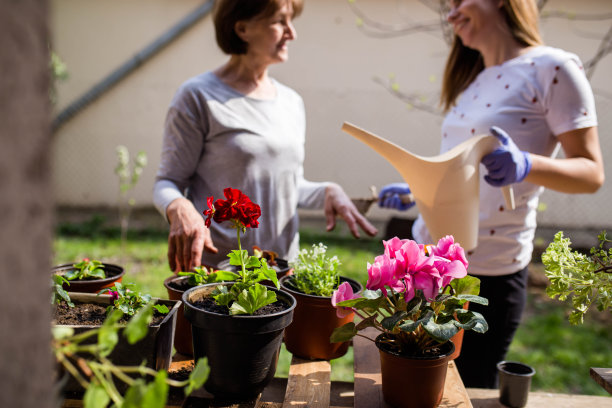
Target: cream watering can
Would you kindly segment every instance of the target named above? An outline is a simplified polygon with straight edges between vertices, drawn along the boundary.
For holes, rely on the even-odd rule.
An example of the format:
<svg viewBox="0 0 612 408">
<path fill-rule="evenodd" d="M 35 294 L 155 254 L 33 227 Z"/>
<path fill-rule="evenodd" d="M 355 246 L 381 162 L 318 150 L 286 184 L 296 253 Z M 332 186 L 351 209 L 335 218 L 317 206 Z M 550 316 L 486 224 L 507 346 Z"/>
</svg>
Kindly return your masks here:
<svg viewBox="0 0 612 408">
<path fill-rule="evenodd" d="M 427 158 L 410 153 L 401 147 L 378 136 L 345 122 L 341 129 L 369 146 L 391 163 L 409 185 L 418 209 L 424 220 L 431 236 L 435 241 L 447 235 L 453 235 L 455 240 L 467 251 L 477 247 L 479 213 L 479 165 L 482 158 L 500 145 L 498 139 L 489 135 L 474 136 L 441 155 Z M 502 188 L 506 205 L 510 210 L 515 208 L 512 186 L 507 186 Z"/>
</svg>

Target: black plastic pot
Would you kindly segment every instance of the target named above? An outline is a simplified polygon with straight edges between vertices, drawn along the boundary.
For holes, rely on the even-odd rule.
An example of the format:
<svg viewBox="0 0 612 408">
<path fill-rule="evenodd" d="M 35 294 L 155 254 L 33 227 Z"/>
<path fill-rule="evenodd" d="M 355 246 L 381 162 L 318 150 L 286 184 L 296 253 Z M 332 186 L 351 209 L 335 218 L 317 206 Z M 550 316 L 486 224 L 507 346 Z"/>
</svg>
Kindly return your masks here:
<svg viewBox="0 0 612 408">
<path fill-rule="evenodd" d="M 182 301 L 160 299 L 156 299 L 157 303 L 166 305 L 170 310 L 161 322 L 150 326 L 146 336 L 134 345 L 129 344 L 123 335 L 119 334 L 119 341 L 108 358 L 116 365 L 125 366 L 138 366 L 146 361 L 146 366 L 158 370 L 168 370 L 171 362 L 173 347 L 173 342 L 176 320 L 176 315 L 181 305 Z M 110 296 L 85 293 L 70 293 L 72 302 L 92 303 L 107 306 L 111 303 Z M 98 325 L 56 325 L 62 327 L 71 327 L 76 334 L 95 328 L 101 327 Z M 66 392 L 82 392 L 83 388 L 71 377 L 64 388 Z"/>
<path fill-rule="evenodd" d="M 183 293 L 184 316 L 192 325 L 194 360 L 207 356 L 211 374 L 203 387 L 217 398 L 237 401 L 250 399 L 259 395 L 274 376 L 281 346 L 284 328 L 291 323 L 296 301 L 290 294 L 273 288 L 268 288 L 276 293 L 278 299 L 288 306 L 281 312 L 265 315 L 238 315 L 232 316 L 212 312 L 195 307 L 194 303 L 209 296 L 218 283 L 213 283 L 192 288 Z M 224 286 L 232 283 L 223 283 Z"/>
</svg>

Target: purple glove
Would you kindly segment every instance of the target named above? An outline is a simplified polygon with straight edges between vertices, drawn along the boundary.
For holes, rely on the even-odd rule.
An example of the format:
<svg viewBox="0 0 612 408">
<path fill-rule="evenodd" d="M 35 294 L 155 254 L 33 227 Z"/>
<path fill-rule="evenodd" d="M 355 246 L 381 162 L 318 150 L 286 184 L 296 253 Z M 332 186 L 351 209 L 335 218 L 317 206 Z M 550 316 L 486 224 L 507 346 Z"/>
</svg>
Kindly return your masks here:
<svg viewBox="0 0 612 408">
<path fill-rule="evenodd" d="M 499 139 L 502 145 L 490 153 L 484 156 L 481 161 L 484 166 L 486 166 L 488 173 L 484 178 L 492 186 L 500 187 L 519 182 L 525 178 L 531 169 L 532 163 L 529 153 L 520 150 L 505 131 L 494 126 L 489 129 L 493 135 Z"/>
<path fill-rule="evenodd" d="M 396 209 L 402 211 L 407 210 L 415 205 L 415 201 L 410 201 L 406 203 L 406 198 L 411 192 L 411 191 L 407 183 L 392 183 L 383 187 L 379 195 L 378 200 L 379 207 L 385 208 Z M 403 201 L 401 196 L 405 196 Z"/>
</svg>

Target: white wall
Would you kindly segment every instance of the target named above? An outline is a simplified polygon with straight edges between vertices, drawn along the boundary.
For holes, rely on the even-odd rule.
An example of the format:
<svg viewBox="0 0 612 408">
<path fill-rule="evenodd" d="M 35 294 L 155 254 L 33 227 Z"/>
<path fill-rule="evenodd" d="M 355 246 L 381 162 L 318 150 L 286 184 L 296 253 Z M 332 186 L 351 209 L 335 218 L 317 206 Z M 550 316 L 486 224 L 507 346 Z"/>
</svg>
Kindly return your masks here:
<svg viewBox="0 0 612 408">
<path fill-rule="evenodd" d="M 340 130 L 343 121 L 349 121 L 387 138 L 415 153 L 427 156 L 437 154 L 441 117 L 409 107 L 372 79 L 376 76 L 386 81 L 392 73 L 403 91 L 420 94 L 425 102 L 436 102 L 447 49 L 440 32 L 418 33 L 402 37 L 382 39 L 369 36 L 359 29 L 348 2 L 339 0 L 306 0 L 304 12 L 295 22 L 299 37 L 290 47 L 290 61 L 270 69 L 277 79 L 297 90 L 306 101 L 308 134 L 305 173 L 309 179 L 338 181 L 352 197 L 369 196 L 369 185 L 381 186 L 400 179 L 394 168 L 369 148 Z M 123 143 L 133 152 L 145 150 L 149 158 L 149 165 L 135 191 L 137 205 L 150 205 L 152 186 L 159 158 L 163 122 L 167 106 L 178 85 L 189 77 L 218 66 L 227 59 L 216 48 L 211 20 L 207 17 L 165 50 L 61 128 L 56 134 L 54 161 L 56 201 L 58 205 L 115 205 L 119 183 L 112 171 L 116 163 L 114 147 Z M 53 0 L 54 47 L 68 65 L 70 78 L 59 85 L 57 112 L 201 3 L 194 0 Z M 540 214 L 541 222 L 558 225 L 612 225 L 608 204 L 612 198 L 612 182 L 608 183 L 598 194 L 585 196 L 574 196 L 546 193 L 547 211 Z M 585 61 L 595 54 L 599 41 L 607 31 L 611 21 L 581 23 L 564 19 L 543 20 L 542 29 L 547 43 L 575 52 Z M 419 1 L 359 0 L 354 3 L 369 16 L 379 21 L 398 24 L 414 21 L 436 22 L 438 16 Z M 600 134 L 606 158 L 612 155 L 610 136 L 612 121 L 606 113 L 611 109 L 612 85 L 610 78 L 612 55 L 601 63 L 592 79 L 600 121 Z M 582 13 L 612 13 L 612 1 L 594 0 L 577 3 L 570 0 L 549 0 L 547 9 L 572 10 Z M 375 209 L 369 215 L 375 219 L 384 219 L 397 213 Z M 608 165 L 608 181 L 612 178 Z"/>
</svg>

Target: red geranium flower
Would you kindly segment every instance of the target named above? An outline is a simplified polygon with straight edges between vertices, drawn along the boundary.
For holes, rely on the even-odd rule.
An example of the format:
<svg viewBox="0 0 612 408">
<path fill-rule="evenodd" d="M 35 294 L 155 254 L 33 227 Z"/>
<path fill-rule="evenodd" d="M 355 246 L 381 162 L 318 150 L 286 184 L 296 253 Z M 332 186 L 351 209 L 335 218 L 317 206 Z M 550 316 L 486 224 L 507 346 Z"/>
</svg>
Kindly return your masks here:
<svg viewBox="0 0 612 408">
<path fill-rule="evenodd" d="M 225 221 L 232 221 L 236 228 L 244 229 L 249 227 L 253 228 L 257 228 L 259 223 L 257 220 L 261 214 L 260 206 L 251 201 L 249 197 L 237 189 L 227 188 L 223 191 L 227 200 L 219 199 L 213 204 L 214 197 L 207 197 L 207 203 L 209 208 L 203 212 L 206 217 L 205 222 L 206 226 L 209 227 L 212 219 L 218 223 Z"/>
</svg>

